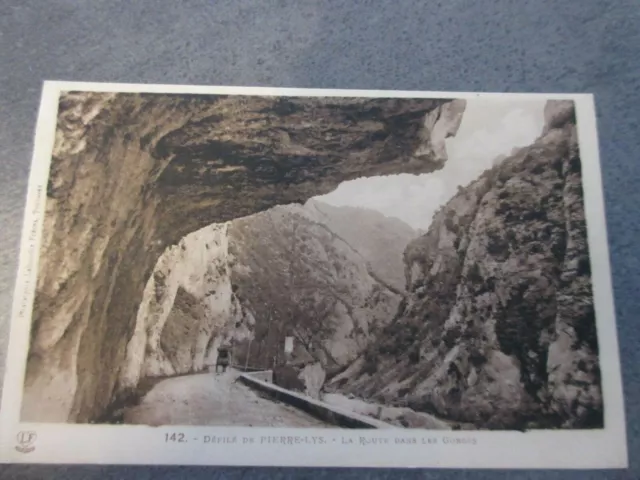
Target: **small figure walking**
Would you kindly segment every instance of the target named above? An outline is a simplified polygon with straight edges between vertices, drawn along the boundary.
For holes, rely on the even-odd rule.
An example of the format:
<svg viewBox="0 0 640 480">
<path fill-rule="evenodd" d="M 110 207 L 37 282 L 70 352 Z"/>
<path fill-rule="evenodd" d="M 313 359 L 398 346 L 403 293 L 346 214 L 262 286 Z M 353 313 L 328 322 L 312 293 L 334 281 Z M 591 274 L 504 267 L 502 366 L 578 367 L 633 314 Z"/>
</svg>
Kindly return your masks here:
<svg viewBox="0 0 640 480">
<path fill-rule="evenodd" d="M 223 347 L 218 348 L 218 354 L 216 362 L 215 371 L 217 375 L 218 369 L 221 366 L 223 374 L 226 370 L 226 369 L 229 364 L 229 351 L 227 347 L 221 346 Z"/>
</svg>

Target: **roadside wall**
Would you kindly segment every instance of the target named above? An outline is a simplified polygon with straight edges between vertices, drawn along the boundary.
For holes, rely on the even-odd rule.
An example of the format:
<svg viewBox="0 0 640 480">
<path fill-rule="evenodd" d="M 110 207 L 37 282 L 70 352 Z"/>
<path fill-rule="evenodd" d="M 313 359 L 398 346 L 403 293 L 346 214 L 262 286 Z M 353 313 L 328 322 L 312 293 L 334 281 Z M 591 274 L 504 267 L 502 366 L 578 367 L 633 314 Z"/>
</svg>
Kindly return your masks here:
<svg viewBox="0 0 640 480">
<path fill-rule="evenodd" d="M 269 396 L 274 399 L 295 407 L 319 419 L 342 428 L 361 428 L 371 429 L 382 428 L 398 428 L 390 424 L 365 416 L 350 412 L 298 393 L 287 390 L 262 379 L 261 376 L 269 378 L 270 371 L 265 372 L 260 372 L 246 373 L 238 377 L 241 382 L 253 389 L 261 392 Z"/>
</svg>

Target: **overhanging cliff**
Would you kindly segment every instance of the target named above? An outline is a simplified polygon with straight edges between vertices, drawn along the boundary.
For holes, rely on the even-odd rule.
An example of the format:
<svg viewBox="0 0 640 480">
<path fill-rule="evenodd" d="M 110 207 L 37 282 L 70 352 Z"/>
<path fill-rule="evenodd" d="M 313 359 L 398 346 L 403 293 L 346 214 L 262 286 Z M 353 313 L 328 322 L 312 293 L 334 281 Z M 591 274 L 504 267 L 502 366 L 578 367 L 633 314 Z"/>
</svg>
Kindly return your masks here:
<svg viewBox="0 0 640 480">
<path fill-rule="evenodd" d="M 435 99 L 377 99 L 242 97 L 182 95 L 75 93 L 62 94 L 51 168 L 22 413 L 23 421 L 85 422 L 95 420 L 122 391 L 118 381 L 147 280 L 160 254 L 187 234 L 215 222 L 223 222 L 283 204 L 299 202 L 330 191 L 341 182 L 361 176 L 430 172 L 442 167 L 446 159 L 443 140 L 456 131 L 465 102 Z"/>
</svg>

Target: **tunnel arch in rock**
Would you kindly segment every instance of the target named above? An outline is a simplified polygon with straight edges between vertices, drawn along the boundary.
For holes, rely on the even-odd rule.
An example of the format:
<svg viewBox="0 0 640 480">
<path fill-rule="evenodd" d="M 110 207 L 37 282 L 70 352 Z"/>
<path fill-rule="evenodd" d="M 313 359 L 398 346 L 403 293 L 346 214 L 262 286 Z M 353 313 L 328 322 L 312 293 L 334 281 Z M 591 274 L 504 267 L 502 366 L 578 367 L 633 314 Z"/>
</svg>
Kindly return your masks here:
<svg viewBox="0 0 640 480">
<path fill-rule="evenodd" d="M 122 393 L 118 379 L 145 285 L 161 252 L 187 234 L 205 226 L 262 211 L 279 204 L 302 203 L 311 197 L 330 192 L 341 182 L 364 176 L 430 172 L 441 168 L 446 161 L 445 138 L 456 133 L 466 103 L 460 100 L 438 99 L 231 96 L 128 93 L 67 92 L 60 95 L 55 143 L 50 172 L 22 411 L 23 421 L 50 422 L 94 422 Z"/>
</svg>

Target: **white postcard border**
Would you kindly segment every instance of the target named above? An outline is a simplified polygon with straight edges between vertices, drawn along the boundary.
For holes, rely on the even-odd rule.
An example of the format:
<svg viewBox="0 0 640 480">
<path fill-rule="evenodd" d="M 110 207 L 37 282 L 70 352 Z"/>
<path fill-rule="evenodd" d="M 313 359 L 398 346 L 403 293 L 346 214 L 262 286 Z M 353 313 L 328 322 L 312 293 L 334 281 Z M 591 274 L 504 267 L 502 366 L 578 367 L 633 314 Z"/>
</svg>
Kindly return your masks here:
<svg viewBox="0 0 640 480">
<path fill-rule="evenodd" d="M 22 234 L 18 273 L 14 296 L 0 419 L 0 462 L 20 463 L 214 465 L 375 467 L 510 468 L 624 468 L 628 464 L 624 406 L 610 268 L 594 101 L 590 94 L 549 94 L 307 89 L 95 83 L 49 81 L 44 84 L 37 124 Z M 31 309 L 35 292 L 39 246 L 41 238 L 51 154 L 55 137 L 57 106 L 60 91 L 85 91 L 290 96 L 332 96 L 406 98 L 434 98 L 569 99 L 575 102 L 582 163 L 584 194 L 602 376 L 605 428 L 600 430 L 508 432 L 468 431 L 445 432 L 401 429 L 380 430 L 220 427 L 156 427 L 121 425 L 28 424 L 18 422 L 29 341 Z M 27 448 L 27 454 L 19 450 L 19 434 Z M 215 437 L 221 442 L 206 441 Z"/>
</svg>

